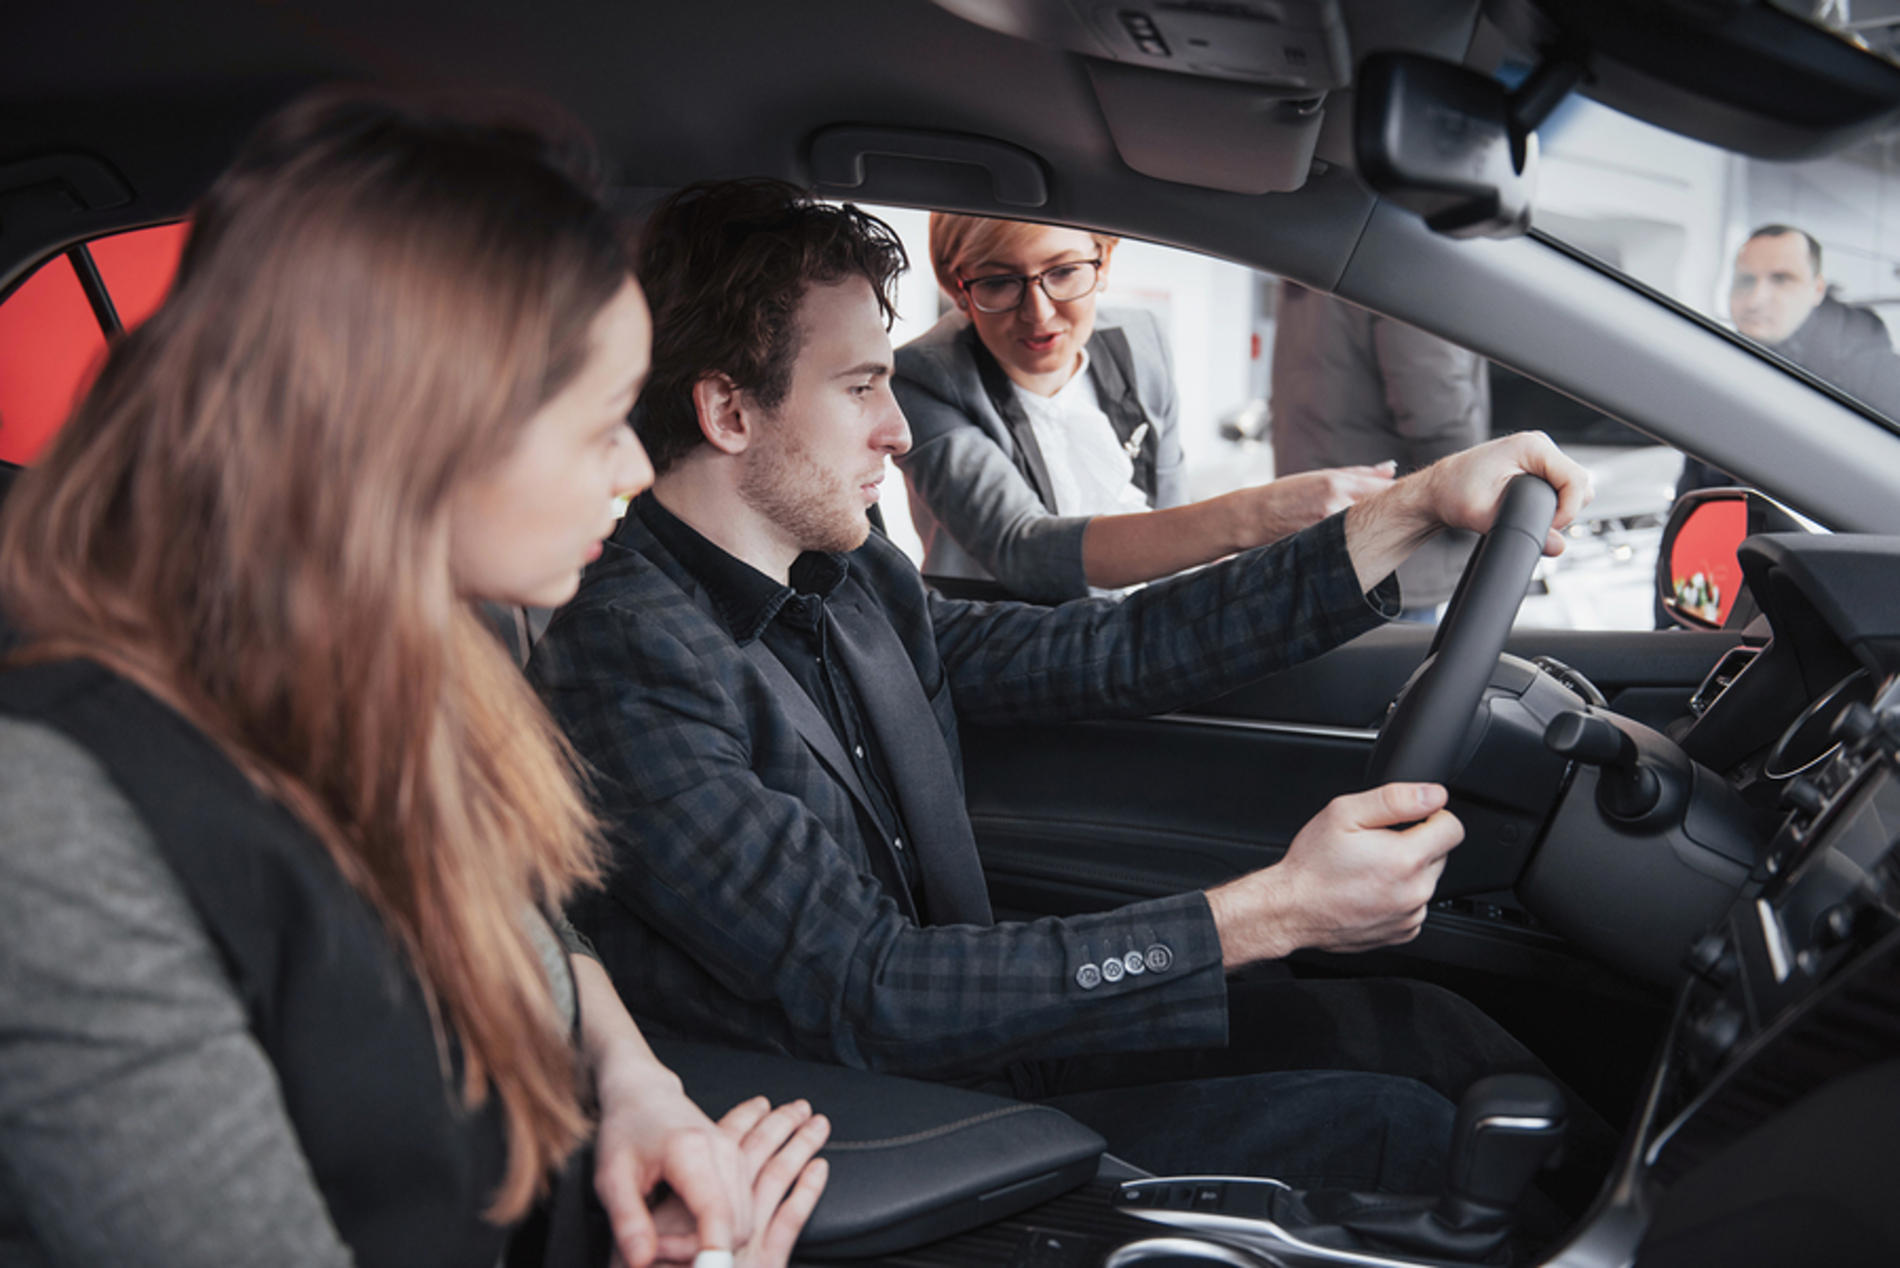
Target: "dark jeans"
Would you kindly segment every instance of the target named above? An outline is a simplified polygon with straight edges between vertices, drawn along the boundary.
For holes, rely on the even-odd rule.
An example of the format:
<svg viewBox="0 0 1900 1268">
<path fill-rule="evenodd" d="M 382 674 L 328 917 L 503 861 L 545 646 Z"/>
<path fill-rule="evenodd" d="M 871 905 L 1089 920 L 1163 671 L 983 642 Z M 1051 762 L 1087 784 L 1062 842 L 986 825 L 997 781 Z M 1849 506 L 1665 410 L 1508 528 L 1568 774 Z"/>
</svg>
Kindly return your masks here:
<svg viewBox="0 0 1900 1268">
<path fill-rule="evenodd" d="M 1040 1097 L 1102 1133 L 1115 1155 L 1155 1173 L 1225 1173 L 1271 1176 L 1300 1188 L 1338 1187 L 1432 1194 L 1440 1189 L 1455 1102 L 1470 1084 L 1490 1073 L 1550 1073 L 1525 1047 L 1469 1002 L 1439 987 L 1398 979 L 1299 981 L 1272 967 L 1233 979 L 1229 986 L 1229 1043 L 1223 1048 L 1106 1054 L 1043 1065 Z M 1570 1095 L 1570 1123 L 1562 1168 L 1539 1179 L 1539 1188 L 1574 1215 L 1587 1206 L 1612 1163 L 1618 1137 L 1588 1105 Z"/>
<path fill-rule="evenodd" d="M 1419 1082 L 1395 1076 L 1325 1070 L 1265 1072 L 1219 1078 L 1194 1078 L 1049 1096 L 1043 1100 L 1103 1134 L 1112 1154 L 1155 1174 L 1267 1176 L 1301 1189 L 1332 1188 L 1399 1193 L 1431 1193 L 1438 1189 L 1454 1112 L 1452 1103 Z"/>
</svg>

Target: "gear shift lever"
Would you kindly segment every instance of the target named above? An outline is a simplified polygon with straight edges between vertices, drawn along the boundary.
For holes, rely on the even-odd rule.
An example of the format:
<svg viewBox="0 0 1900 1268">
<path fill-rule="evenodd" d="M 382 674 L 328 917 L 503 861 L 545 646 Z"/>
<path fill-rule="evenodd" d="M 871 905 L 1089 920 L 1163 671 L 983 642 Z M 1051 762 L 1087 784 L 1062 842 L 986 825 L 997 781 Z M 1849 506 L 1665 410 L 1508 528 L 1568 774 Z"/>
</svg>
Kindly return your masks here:
<svg viewBox="0 0 1900 1268">
<path fill-rule="evenodd" d="M 1340 1190 L 1295 1190 L 1278 1180 L 1223 1177 L 1144 1178 L 1122 1185 L 1115 1206 L 1131 1215 L 1173 1226 L 1201 1237 L 1261 1252 L 1273 1262 L 1363 1262 L 1365 1252 L 1387 1252 L 1457 1263 L 1492 1263 L 1513 1232 L 1518 1205 L 1535 1173 L 1553 1157 L 1565 1132 L 1566 1106 L 1562 1093 L 1549 1080 L 1533 1075 L 1494 1075 L 1468 1088 L 1457 1113 L 1444 1191 L 1437 1197 L 1371 1194 Z"/>
<path fill-rule="evenodd" d="M 1445 1189 L 1435 1213 L 1438 1220 L 1453 1228 L 1465 1229 L 1502 1223 L 1508 1224 L 1533 1175 L 1553 1157 L 1564 1135 L 1566 1111 L 1563 1095 L 1550 1081 L 1534 1075 L 1495 1075 L 1474 1083 L 1463 1096 L 1455 1123 Z"/>
</svg>

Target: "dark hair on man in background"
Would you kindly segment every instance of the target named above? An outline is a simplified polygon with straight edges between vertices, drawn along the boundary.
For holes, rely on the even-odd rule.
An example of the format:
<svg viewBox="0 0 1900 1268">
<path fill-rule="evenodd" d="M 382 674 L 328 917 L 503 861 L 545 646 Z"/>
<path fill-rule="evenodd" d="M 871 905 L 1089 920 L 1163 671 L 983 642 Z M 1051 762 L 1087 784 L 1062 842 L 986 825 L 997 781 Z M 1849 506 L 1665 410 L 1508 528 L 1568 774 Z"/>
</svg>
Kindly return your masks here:
<svg viewBox="0 0 1900 1268">
<path fill-rule="evenodd" d="M 1817 239 L 1805 231 L 1793 226 L 1779 223 L 1770 223 L 1757 228 L 1750 233 L 1747 242 L 1764 237 L 1782 237 L 1790 235 L 1798 235 L 1806 241 L 1813 274 L 1817 277 L 1822 276 L 1822 248 Z"/>
<path fill-rule="evenodd" d="M 852 206 L 831 206 L 784 181 L 760 179 L 693 184 L 664 199 L 647 223 L 636 252 L 635 271 L 651 306 L 654 325 L 653 366 L 634 420 L 657 473 L 665 473 L 703 441 L 692 394 L 695 383 L 712 374 L 722 375 L 770 410 L 785 399 L 798 349 L 795 315 L 808 287 L 862 277 L 871 285 L 888 327 L 895 315 L 890 286 L 909 265 L 904 248 L 888 224 Z"/>
</svg>

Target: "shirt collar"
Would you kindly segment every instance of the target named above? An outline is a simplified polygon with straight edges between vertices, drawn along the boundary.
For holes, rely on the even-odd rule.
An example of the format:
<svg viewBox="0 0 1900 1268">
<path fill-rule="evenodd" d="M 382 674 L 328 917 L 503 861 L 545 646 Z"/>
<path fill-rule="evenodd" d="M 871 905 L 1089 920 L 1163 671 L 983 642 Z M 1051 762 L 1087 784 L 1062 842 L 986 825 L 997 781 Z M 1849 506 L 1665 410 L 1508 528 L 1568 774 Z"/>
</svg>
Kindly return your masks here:
<svg viewBox="0 0 1900 1268">
<path fill-rule="evenodd" d="M 1031 391 L 1020 384 L 1012 383 L 1017 395 L 1031 412 L 1050 418 L 1060 418 L 1081 402 L 1096 403 L 1098 396 L 1090 377 L 1091 358 L 1086 344 L 1081 351 L 1079 363 L 1075 372 L 1055 394 L 1046 397 Z"/>
<path fill-rule="evenodd" d="M 639 496 L 631 506 L 658 542 L 705 588 L 720 618 L 741 647 L 755 640 L 795 597 L 810 596 L 821 602 L 832 595 L 849 568 L 844 555 L 808 551 L 797 557 L 790 571 L 792 585 L 786 586 L 710 541 L 663 506 L 650 491 Z"/>
</svg>

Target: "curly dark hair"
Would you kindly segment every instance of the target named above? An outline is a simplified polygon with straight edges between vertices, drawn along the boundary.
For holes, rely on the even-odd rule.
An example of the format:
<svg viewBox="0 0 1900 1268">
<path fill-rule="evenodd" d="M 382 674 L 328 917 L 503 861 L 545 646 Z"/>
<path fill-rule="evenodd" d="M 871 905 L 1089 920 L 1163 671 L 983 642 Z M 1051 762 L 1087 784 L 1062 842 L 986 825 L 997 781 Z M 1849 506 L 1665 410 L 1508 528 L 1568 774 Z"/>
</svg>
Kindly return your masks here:
<svg viewBox="0 0 1900 1268">
<path fill-rule="evenodd" d="M 703 442 L 693 399 L 693 386 L 708 375 L 721 374 L 770 410 L 785 400 L 798 350 L 797 309 L 809 286 L 862 277 L 870 283 L 888 327 L 895 313 L 890 292 L 893 280 L 909 266 L 905 249 L 887 224 L 853 206 L 824 204 L 790 183 L 769 178 L 697 183 L 677 191 L 658 206 L 642 232 L 634 266 L 652 311 L 654 332 L 651 370 L 635 414 L 635 425 L 657 472 L 663 474 Z"/>
</svg>

